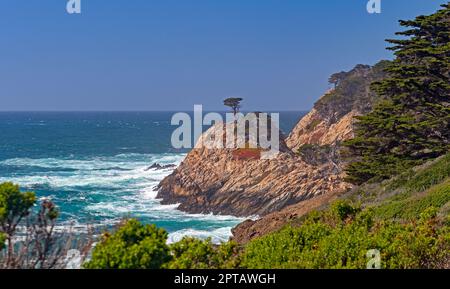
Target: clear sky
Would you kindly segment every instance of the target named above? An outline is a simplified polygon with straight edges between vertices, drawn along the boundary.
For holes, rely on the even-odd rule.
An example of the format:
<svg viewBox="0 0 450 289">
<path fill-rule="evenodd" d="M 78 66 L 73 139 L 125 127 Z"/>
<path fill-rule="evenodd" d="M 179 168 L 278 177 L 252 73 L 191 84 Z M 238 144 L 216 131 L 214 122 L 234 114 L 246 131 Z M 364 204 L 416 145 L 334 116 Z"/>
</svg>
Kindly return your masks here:
<svg viewBox="0 0 450 289">
<path fill-rule="evenodd" d="M 327 80 L 329 75 L 338 71 L 351 69 L 357 63 L 370 64 L 392 57 L 383 41 L 399 30 L 398 19 L 410 19 L 421 14 L 429 14 L 437 10 L 444 0 L 382 0 L 382 14 L 368 14 L 366 8 L 367 0 L 100 0 L 82 0 L 82 15 L 70 15 L 66 13 L 66 0 L 0 0 L 0 110 L 192 110 L 194 104 L 203 104 L 206 110 L 222 109 L 222 100 L 229 96 L 242 96 L 247 110 L 308 110 L 328 87 Z"/>
</svg>

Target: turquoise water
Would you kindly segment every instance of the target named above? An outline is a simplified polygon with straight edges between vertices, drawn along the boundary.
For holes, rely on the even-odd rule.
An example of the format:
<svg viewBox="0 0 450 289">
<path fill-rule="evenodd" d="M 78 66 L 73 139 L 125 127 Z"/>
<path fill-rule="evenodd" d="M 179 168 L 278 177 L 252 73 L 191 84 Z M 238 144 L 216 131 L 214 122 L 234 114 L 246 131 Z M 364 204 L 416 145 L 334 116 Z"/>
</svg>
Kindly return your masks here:
<svg viewBox="0 0 450 289">
<path fill-rule="evenodd" d="M 155 186 L 167 175 L 171 173 L 172 169 L 158 170 L 147 170 L 152 163 L 167 164 L 179 164 L 188 151 L 174 150 L 170 144 L 170 138 L 175 127 L 170 125 L 172 112 L 14 112 L 0 112 L 0 182 L 11 181 L 20 184 L 22 189 L 35 191 L 39 198 L 50 198 L 57 204 L 61 212 L 59 226 L 71 226 L 82 231 L 86 224 L 100 228 L 113 225 L 125 217 L 135 217 L 146 223 L 154 223 L 168 230 L 170 241 L 175 241 L 186 235 L 201 237 L 211 237 L 216 243 L 229 237 L 231 228 L 242 220 L 231 216 L 220 216 L 193 214 L 187 214 L 176 210 L 176 205 L 162 205 L 156 198 Z M 303 113 L 300 112 L 287 112 L 281 114 L 281 127 L 283 131 L 289 131 Z"/>
</svg>

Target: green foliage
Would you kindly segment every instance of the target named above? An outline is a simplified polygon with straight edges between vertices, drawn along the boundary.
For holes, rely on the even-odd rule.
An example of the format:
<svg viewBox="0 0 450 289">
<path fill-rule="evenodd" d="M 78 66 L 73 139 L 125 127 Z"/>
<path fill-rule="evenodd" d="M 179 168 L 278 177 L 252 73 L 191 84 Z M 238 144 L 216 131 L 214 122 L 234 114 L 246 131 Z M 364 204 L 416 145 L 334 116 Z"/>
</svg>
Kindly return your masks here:
<svg viewBox="0 0 450 289">
<path fill-rule="evenodd" d="M 227 269 L 240 268 L 242 263 L 241 248 L 238 244 L 233 241 L 229 241 L 221 244 L 216 248 L 216 260 L 218 269 Z"/>
<path fill-rule="evenodd" d="M 240 104 L 243 99 L 241 98 L 237 98 L 231 97 L 233 98 L 228 98 L 224 100 L 224 105 L 230 107 L 233 111 L 234 114 L 236 114 L 241 106 L 241 104 Z"/>
<path fill-rule="evenodd" d="M 408 169 L 397 176 L 391 178 L 380 182 L 368 182 L 358 187 L 346 194 L 346 198 L 363 203 L 366 205 L 378 205 L 382 203 L 403 200 L 411 196 L 421 193 L 425 194 L 427 190 L 436 185 L 440 184 L 450 177 L 450 153 L 438 158 L 416 167 Z"/>
<path fill-rule="evenodd" d="M 55 204 L 50 200 L 45 199 L 33 210 L 37 198 L 33 192 L 21 192 L 18 185 L 10 183 L 2 183 L 0 186 L 0 268 L 17 269 L 44 269 L 65 268 L 68 261 L 67 254 L 70 249 L 77 249 L 80 253 L 80 259 L 85 258 L 91 246 L 90 240 L 82 240 L 67 231 L 56 231 L 55 227 L 59 212 Z M 21 230 L 17 230 L 18 226 L 21 226 Z"/>
<path fill-rule="evenodd" d="M 385 219 L 393 219 L 397 218 L 404 219 L 414 219 L 429 208 L 431 207 L 436 208 L 441 208 L 445 205 L 450 202 L 450 178 L 446 181 L 433 187 L 429 191 L 404 199 L 395 199 L 387 200 L 384 204 L 377 207 L 375 209 L 376 216 Z"/>
<path fill-rule="evenodd" d="M 182 239 L 182 240 L 171 245 L 170 248 L 173 257 L 172 261 L 165 266 L 170 269 L 203 269 L 212 268 L 215 264 L 216 253 L 212 243 L 210 239 L 202 240 L 194 238 L 187 237 Z"/>
<path fill-rule="evenodd" d="M 239 246 L 232 241 L 217 245 L 212 244 L 210 239 L 202 240 L 189 237 L 185 237 L 180 241 L 167 246 L 167 233 L 164 229 L 159 229 L 154 225 L 144 225 L 136 220 L 132 219 L 122 224 L 113 234 L 105 233 L 100 243 L 94 248 L 91 260 L 85 263 L 84 267 L 88 269 L 155 269 L 159 268 L 178 269 L 237 268 L 240 264 L 239 251 Z"/>
<path fill-rule="evenodd" d="M 330 81 L 335 84 L 335 89 L 334 89 L 325 95 L 315 103 L 314 108 L 321 114 L 332 116 L 331 122 L 335 122 L 353 109 L 363 112 L 369 112 L 373 104 L 379 97 L 370 88 L 370 84 L 375 81 L 382 79 L 386 76 L 385 69 L 389 63 L 389 61 L 381 61 L 372 67 L 360 64 L 348 72 L 341 72 L 330 77 Z M 319 123 L 313 122 L 313 124 L 305 129 L 309 130 L 314 129 L 312 128 Z"/>
<path fill-rule="evenodd" d="M 203 240 L 187 237 L 169 246 L 165 245 L 167 236 L 165 232 L 149 225 L 145 226 L 134 220 L 129 221 L 112 235 L 107 235 L 101 243 L 94 249 L 92 260 L 85 264 L 85 268 L 158 268 L 181 269 L 234 268 L 267 269 L 278 268 L 366 268 L 369 260 L 368 251 L 377 249 L 380 253 L 381 268 L 441 268 L 449 265 L 450 251 L 450 232 L 448 224 L 437 218 L 437 210 L 433 205 L 450 196 L 448 182 L 440 185 L 444 191 L 439 191 L 439 195 L 429 194 L 430 199 L 412 209 L 416 218 L 408 222 L 397 222 L 393 220 L 380 220 L 377 216 L 380 208 L 364 209 L 345 201 L 337 201 L 326 210 L 309 214 L 298 227 L 288 226 L 281 230 L 253 240 L 243 247 L 231 242 L 226 242 L 220 245 L 213 245 L 210 239 Z"/>
<path fill-rule="evenodd" d="M 242 260 L 242 267 L 255 269 L 276 268 L 309 268 L 313 267 L 308 258 L 304 253 L 303 248 L 315 248 L 319 240 L 331 234 L 332 229 L 329 225 L 319 222 L 306 222 L 300 228 L 287 227 L 279 232 L 273 233 L 258 239 L 251 241 L 246 247 L 243 253 Z"/>
<path fill-rule="evenodd" d="M 435 214 L 425 211 L 422 218 L 416 223 L 403 224 L 390 221 L 375 222 L 371 211 L 362 211 L 357 207 L 350 208 L 348 204 L 338 203 L 333 205 L 331 210 L 323 212 L 319 215 L 316 213 L 308 219 L 298 228 L 288 227 L 282 230 L 252 241 L 247 245 L 243 253 L 243 261 L 242 266 L 248 268 L 366 268 L 368 260 L 367 255 L 368 250 L 377 249 L 381 254 L 381 268 L 432 268 L 443 266 L 442 261 L 448 260 L 450 247 L 448 227 L 441 227 L 435 219 Z M 330 215 L 335 217 L 330 219 Z"/>
<path fill-rule="evenodd" d="M 323 121 L 319 119 L 315 119 L 317 120 L 314 120 L 305 127 L 305 130 L 308 132 L 313 131 L 317 126 L 318 125 Z"/>
<path fill-rule="evenodd" d="M 88 262 L 84 264 L 84 268 L 95 269 L 152 269 L 159 268 L 171 259 L 169 248 L 166 244 L 168 234 L 165 230 L 156 228 L 156 225 L 144 225 L 136 220 L 132 219 L 127 221 L 113 234 L 105 233 L 100 243 L 96 245 L 92 253 L 92 259 Z"/>
<path fill-rule="evenodd" d="M 190 237 L 185 237 L 180 241 L 175 243 L 170 246 L 171 254 L 173 258 L 171 261 L 163 266 L 164 268 L 175 269 L 209 269 L 234 268 L 238 266 L 240 262 L 238 255 L 238 247 L 236 243 L 232 242 L 226 242 L 218 246 L 211 243 L 211 239 L 201 240 Z"/>
<path fill-rule="evenodd" d="M 408 192 L 418 192 L 426 190 L 432 186 L 440 183 L 446 179 L 450 177 L 450 153 L 434 161 L 430 164 L 428 164 L 423 168 L 418 168 L 418 171 L 409 170 L 399 175 L 399 178 L 395 179 L 393 183 L 390 187 L 392 189 L 402 187 Z"/>
<path fill-rule="evenodd" d="M 31 192 L 20 192 L 19 186 L 9 182 L 0 184 L 0 231 L 7 235 L 9 237 L 11 237 L 15 230 L 17 225 L 23 218 L 29 214 L 30 210 L 35 203 L 36 199 L 35 194 Z"/>
<path fill-rule="evenodd" d="M 330 84 L 334 84 L 335 89 L 341 82 L 341 81 L 345 79 L 348 74 L 347 72 L 343 71 L 341 71 L 341 72 L 333 74 L 330 76 L 329 81 Z"/>
<path fill-rule="evenodd" d="M 345 154 L 351 157 L 352 163 L 347 167 L 348 181 L 359 184 L 374 178 L 381 179 L 386 179 L 420 163 L 448 152 L 450 148 L 450 108 L 449 104 L 450 94 L 450 40 L 450 4 L 445 4 L 442 9 L 429 16 L 420 16 L 412 21 L 399 21 L 408 30 L 396 34 L 407 38 L 402 40 L 387 40 L 395 46 L 389 48 L 395 52 L 396 59 L 388 66 L 387 70 L 389 77 L 374 83 L 373 88 L 382 100 L 375 107 L 371 112 L 366 115 L 358 117 L 355 130 L 355 138 L 345 144 L 348 150 Z"/>
<path fill-rule="evenodd" d="M 347 202 L 343 200 L 340 200 L 335 202 L 331 205 L 330 212 L 333 218 L 334 218 L 340 221 L 344 221 L 350 218 L 353 219 L 356 215 L 356 214 L 362 210 L 358 207 L 354 206 Z"/>
</svg>

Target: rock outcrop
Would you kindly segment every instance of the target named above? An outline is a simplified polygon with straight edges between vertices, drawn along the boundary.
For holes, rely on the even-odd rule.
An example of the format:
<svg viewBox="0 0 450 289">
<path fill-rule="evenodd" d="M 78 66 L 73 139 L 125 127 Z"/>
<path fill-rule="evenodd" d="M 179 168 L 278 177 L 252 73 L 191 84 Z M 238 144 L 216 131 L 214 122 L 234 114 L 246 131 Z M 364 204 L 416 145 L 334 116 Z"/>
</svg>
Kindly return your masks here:
<svg viewBox="0 0 450 289">
<path fill-rule="evenodd" d="M 271 159 L 262 159 L 251 149 L 218 149 L 198 148 L 199 144 L 187 156 L 177 169 L 160 183 L 157 197 L 162 199 L 163 204 L 181 203 L 178 209 L 192 213 L 203 213 L 226 214 L 238 216 L 264 215 L 269 213 L 278 211 L 288 206 L 313 197 L 324 194 L 330 191 L 341 191 L 348 188 L 348 184 L 343 183 L 339 175 L 339 169 L 333 164 L 328 163 L 320 166 L 313 166 L 303 161 L 286 146 L 281 135 L 280 140 L 280 151 L 276 157 Z M 222 124 L 218 124 L 207 131 L 201 138 L 209 138 Z"/>
<path fill-rule="evenodd" d="M 172 164 L 160 165 L 162 164 L 157 163 L 153 163 L 152 165 L 145 169 L 145 171 L 148 171 L 153 169 L 154 170 L 160 170 L 172 168 L 176 167 L 176 165 Z"/>
<path fill-rule="evenodd" d="M 316 102 L 312 110 L 299 121 L 286 140 L 286 144 L 296 153 L 302 146 L 310 144 L 323 146 L 336 144 L 353 137 L 353 133 L 354 117 L 369 112 L 372 108 L 373 103 L 377 101 L 377 96 L 370 88 L 372 82 L 382 79 L 385 75 L 384 70 L 388 62 L 382 61 L 373 67 L 365 65 L 358 65 L 349 72 L 339 72 L 340 78 L 336 88 L 329 91 Z"/>
<path fill-rule="evenodd" d="M 351 185 L 343 181 L 343 175 L 338 150 L 339 143 L 353 136 L 353 118 L 370 110 L 376 98 L 370 89 L 370 83 L 384 76 L 383 69 L 386 63 L 382 62 L 373 67 L 360 65 L 348 72 L 340 73 L 336 82 L 337 87 L 324 95 L 315 105 L 313 110 L 301 119 L 286 140 L 280 135 L 280 153 L 273 159 L 261 159 L 258 151 L 248 151 L 236 149 L 220 149 L 194 148 L 176 170 L 159 184 L 157 197 L 165 204 L 180 204 L 179 209 L 192 213 L 230 214 L 237 216 L 248 216 L 257 215 L 263 217 L 256 221 L 246 221 L 233 230 L 234 237 L 238 242 L 243 242 L 277 229 L 291 220 L 300 216 L 327 203 L 349 189 Z M 201 139 L 210 138 L 219 127 L 227 125 L 220 124 L 213 127 L 204 134 Z"/>
</svg>

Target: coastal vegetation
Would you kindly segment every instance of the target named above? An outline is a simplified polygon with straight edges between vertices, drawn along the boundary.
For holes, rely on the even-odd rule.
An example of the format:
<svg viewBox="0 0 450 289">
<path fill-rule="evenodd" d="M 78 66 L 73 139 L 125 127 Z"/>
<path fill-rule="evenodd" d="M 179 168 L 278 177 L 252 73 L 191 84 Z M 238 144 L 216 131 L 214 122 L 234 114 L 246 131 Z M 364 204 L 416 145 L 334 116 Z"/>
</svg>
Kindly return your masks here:
<svg viewBox="0 0 450 289">
<path fill-rule="evenodd" d="M 394 51 L 396 58 L 387 67 L 388 76 L 384 79 L 373 83 L 372 87 L 381 99 L 372 111 L 357 118 L 354 138 L 346 143 L 349 152 L 353 159 L 347 168 L 348 175 L 347 180 L 356 184 L 361 184 L 372 179 L 385 179 L 431 159 L 447 153 L 450 149 L 450 75 L 449 71 L 450 55 L 450 3 L 442 5 L 442 9 L 429 16 L 420 16 L 410 21 L 399 21 L 407 30 L 397 33 L 403 39 L 392 39 L 387 41 L 394 46 L 388 48 Z"/>
<path fill-rule="evenodd" d="M 394 177 L 386 181 L 359 187 L 332 204 L 328 209 L 312 212 L 287 224 L 283 229 L 240 245 L 232 241 L 216 245 L 209 239 L 203 240 L 187 237 L 173 244 L 167 244 L 168 232 L 153 225 L 143 224 L 134 219 L 124 220 L 114 232 L 105 232 L 92 251 L 90 260 L 84 264 L 84 268 L 123 269 L 145 269 L 156 268 L 179 269 L 232 268 L 366 268 L 370 258 L 367 252 L 379 252 L 379 268 L 450 268 L 450 154 L 447 155 L 415 168 L 407 174 Z M 24 204 L 18 201 L 33 193 L 18 193 L 18 187 L 9 183 L 0 185 L 3 199 L 2 208 L 4 213 L 6 203 Z M 53 206 L 48 205 L 47 216 L 51 220 L 57 216 Z M 3 263 L 7 255 L 1 254 Z M 56 234 L 52 240 L 59 239 Z M 59 254 L 67 253 L 60 250 Z M 7 196 L 4 191 L 10 192 Z"/>
<path fill-rule="evenodd" d="M 327 209 L 316 211 L 294 220 L 278 231 L 253 240 L 241 246 L 232 241 L 216 245 L 212 244 L 210 240 L 200 240 L 192 238 L 186 238 L 174 244 L 166 245 L 167 234 L 156 235 L 149 231 L 146 238 L 158 238 L 159 250 L 165 253 L 166 263 L 159 262 L 161 268 L 193 269 L 214 268 L 367 268 L 373 251 L 379 252 L 379 268 L 450 268 L 450 161 L 450 154 L 417 168 L 407 176 L 395 177 L 387 181 L 355 189 L 341 199 L 335 202 Z M 123 241 L 117 241 L 123 230 L 134 232 L 128 239 L 135 243 L 129 244 L 130 252 L 134 251 L 139 238 L 143 238 L 141 231 L 134 229 L 138 221 L 130 220 L 112 236 L 108 233 L 102 243 L 94 249 L 93 258 L 85 267 L 90 268 L 142 268 L 143 256 L 130 264 L 128 254 L 122 253 Z"/>
<path fill-rule="evenodd" d="M 144 225 L 137 221 L 132 219 L 127 221 L 120 225 L 116 232 L 112 234 L 106 233 L 102 236 L 100 243 L 96 246 L 92 254 L 92 259 L 84 265 L 87 268 L 105 268 L 125 269 L 129 268 L 144 269 L 154 269 L 159 268 L 164 264 L 170 260 L 170 251 L 166 244 L 168 235 L 164 229 L 160 229 L 153 225 Z"/>
</svg>

